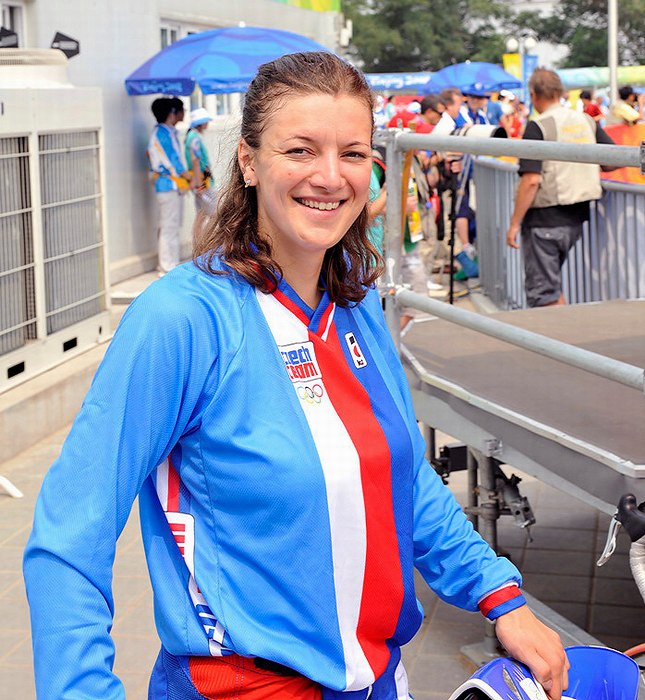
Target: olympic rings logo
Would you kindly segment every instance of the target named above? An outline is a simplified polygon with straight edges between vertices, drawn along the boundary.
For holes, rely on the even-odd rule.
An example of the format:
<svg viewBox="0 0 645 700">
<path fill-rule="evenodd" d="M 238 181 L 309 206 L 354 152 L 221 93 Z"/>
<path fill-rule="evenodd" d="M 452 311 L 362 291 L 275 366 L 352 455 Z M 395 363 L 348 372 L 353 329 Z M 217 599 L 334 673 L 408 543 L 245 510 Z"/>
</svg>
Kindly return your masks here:
<svg viewBox="0 0 645 700">
<path fill-rule="evenodd" d="M 324 391 L 323 387 L 318 383 L 311 386 L 299 386 L 297 389 L 297 393 L 300 400 L 312 405 L 315 404 L 320 404 Z"/>
</svg>

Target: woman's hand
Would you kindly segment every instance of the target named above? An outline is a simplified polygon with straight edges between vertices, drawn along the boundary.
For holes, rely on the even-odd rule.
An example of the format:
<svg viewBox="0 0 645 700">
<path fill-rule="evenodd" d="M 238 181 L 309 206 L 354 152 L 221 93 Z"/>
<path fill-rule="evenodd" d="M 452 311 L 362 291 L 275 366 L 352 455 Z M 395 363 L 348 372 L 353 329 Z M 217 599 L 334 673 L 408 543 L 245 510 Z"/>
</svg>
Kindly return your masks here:
<svg viewBox="0 0 645 700">
<path fill-rule="evenodd" d="M 560 700 L 563 690 L 567 689 L 569 663 L 558 634 L 538 620 L 528 607 L 525 605 L 497 618 L 496 633 L 499 640 L 509 654 L 529 667 L 537 681 L 541 684 L 550 700 Z"/>
</svg>

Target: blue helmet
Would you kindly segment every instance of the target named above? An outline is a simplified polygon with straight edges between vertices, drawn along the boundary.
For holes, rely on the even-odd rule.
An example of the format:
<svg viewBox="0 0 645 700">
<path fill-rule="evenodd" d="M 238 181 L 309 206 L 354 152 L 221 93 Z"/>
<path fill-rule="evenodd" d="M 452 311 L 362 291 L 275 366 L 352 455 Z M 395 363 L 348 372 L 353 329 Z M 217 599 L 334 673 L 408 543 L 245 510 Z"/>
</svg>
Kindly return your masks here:
<svg viewBox="0 0 645 700">
<path fill-rule="evenodd" d="M 604 647 L 574 646 L 565 648 L 570 664 L 568 690 L 562 695 L 563 700 L 637 700 L 640 674 L 638 666 L 632 659 L 617 651 Z M 525 665 L 511 658 L 497 658 L 480 668 L 450 696 L 449 700 L 548 700 L 545 692 Z"/>
</svg>

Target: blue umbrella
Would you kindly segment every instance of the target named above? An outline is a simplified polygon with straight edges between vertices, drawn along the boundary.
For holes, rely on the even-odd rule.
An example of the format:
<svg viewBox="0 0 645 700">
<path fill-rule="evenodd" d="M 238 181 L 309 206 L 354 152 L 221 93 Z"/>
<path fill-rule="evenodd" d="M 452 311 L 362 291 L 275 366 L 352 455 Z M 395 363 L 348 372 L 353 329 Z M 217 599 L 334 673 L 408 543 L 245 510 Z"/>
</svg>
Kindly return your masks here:
<svg viewBox="0 0 645 700">
<path fill-rule="evenodd" d="M 180 95 L 191 95 L 197 84 L 204 94 L 244 92 L 261 64 L 289 53 L 313 51 L 329 51 L 324 46 L 304 36 L 290 32 L 266 28 L 244 26 L 210 30 L 190 35 L 170 45 L 152 57 L 130 75 L 124 82 L 129 95 L 165 94 Z"/>
<path fill-rule="evenodd" d="M 467 62 L 446 66 L 432 75 L 432 87 L 440 90 L 450 87 L 459 88 L 463 93 L 480 92 L 494 92 L 504 89 L 511 90 L 520 88 L 522 84 L 520 80 L 495 64 L 483 62 Z"/>
</svg>

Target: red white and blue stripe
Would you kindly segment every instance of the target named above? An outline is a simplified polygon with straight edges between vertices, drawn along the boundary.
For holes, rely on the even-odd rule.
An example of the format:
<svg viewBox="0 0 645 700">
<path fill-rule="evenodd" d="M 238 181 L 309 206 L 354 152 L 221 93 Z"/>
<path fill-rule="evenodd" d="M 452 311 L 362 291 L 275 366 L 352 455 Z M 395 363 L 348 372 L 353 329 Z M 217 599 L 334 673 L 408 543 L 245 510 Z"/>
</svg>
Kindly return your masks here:
<svg viewBox="0 0 645 700">
<path fill-rule="evenodd" d="M 422 612 L 414 594 L 414 566 L 442 599 L 473 612 L 491 594 L 521 579 L 513 564 L 496 556 L 471 527 L 456 501 L 424 459 L 425 446 L 417 427 L 406 380 L 374 289 L 360 304 L 343 307 L 330 303 L 326 293 L 316 309 L 309 309 L 284 281 L 273 294 L 262 294 L 236 275 L 209 275 L 187 263 L 152 285 L 128 307 L 62 452 L 43 485 L 25 558 L 25 573 L 31 608 L 37 688 L 41 697 L 62 697 L 69 692 L 122 700 L 122 688 L 111 667 L 112 645 L 108 632 L 112 622 L 111 571 L 117 536 L 125 525 L 135 497 L 139 496 L 142 533 L 155 599 L 155 624 L 165 651 L 178 658 L 232 653 L 263 657 L 294 669 L 322 685 L 324 700 L 403 700 L 408 692 L 399 652 L 421 626 Z M 517 595 L 488 610 L 517 603 Z M 55 649 L 57 674 L 49 673 Z"/>
</svg>

